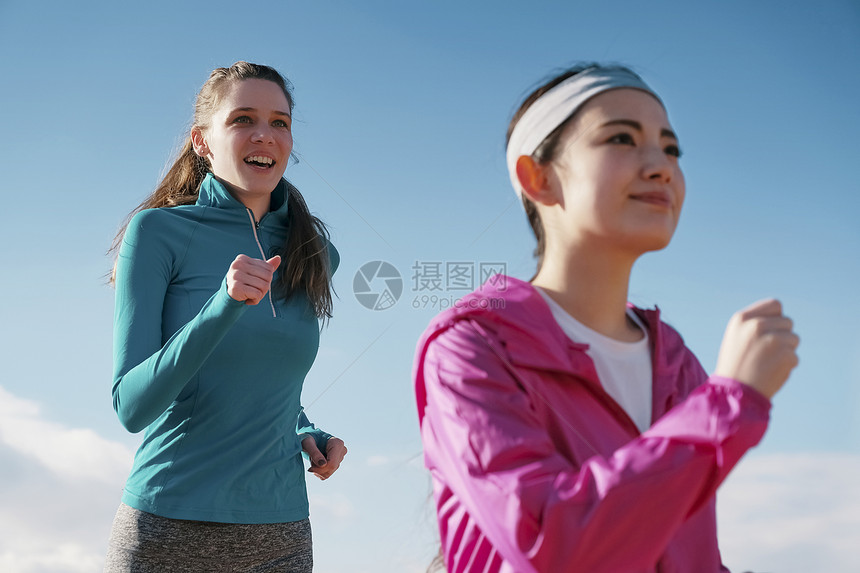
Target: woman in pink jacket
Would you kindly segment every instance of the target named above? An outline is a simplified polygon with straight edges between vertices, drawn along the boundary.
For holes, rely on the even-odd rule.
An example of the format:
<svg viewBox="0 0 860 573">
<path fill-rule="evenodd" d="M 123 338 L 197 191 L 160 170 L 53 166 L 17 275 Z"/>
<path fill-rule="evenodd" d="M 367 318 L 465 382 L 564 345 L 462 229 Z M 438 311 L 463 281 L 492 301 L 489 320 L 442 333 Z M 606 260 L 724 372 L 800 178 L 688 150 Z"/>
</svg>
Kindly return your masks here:
<svg viewBox="0 0 860 573">
<path fill-rule="evenodd" d="M 685 195 L 679 145 L 660 98 L 637 75 L 625 68 L 593 65 L 572 69 L 546 83 L 527 98 L 513 118 L 508 134 L 507 161 L 511 179 L 537 238 L 538 271 L 529 283 L 499 274 L 432 321 L 419 343 L 414 376 L 426 465 L 431 471 L 444 561 L 449 572 L 663 572 L 705 573 L 723 571 L 716 535 L 715 491 L 744 453 L 760 441 L 768 424 L 770 401 L 796 365 L 798 339 L 777 300 L 760 301 L 733 315 L 726 329 L 715 372 L 709 377 L 674 329 L 660 321 L 658 310 L 640 310 L 626 302 L 633 263 L 644 253 L 665 248 L 674 233 Z"/>
</svg>

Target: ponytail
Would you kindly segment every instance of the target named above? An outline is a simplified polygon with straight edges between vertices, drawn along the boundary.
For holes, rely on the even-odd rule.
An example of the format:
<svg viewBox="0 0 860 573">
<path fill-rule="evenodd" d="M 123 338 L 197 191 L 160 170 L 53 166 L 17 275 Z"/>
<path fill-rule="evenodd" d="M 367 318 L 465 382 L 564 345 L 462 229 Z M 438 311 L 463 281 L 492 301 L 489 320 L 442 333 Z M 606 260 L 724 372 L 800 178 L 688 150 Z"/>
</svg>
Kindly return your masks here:
<svg viewBox="0 0 860 573">
<path fill-rule="evenodd" d="M 196 154 L 189 136 L 180 150 L 178 157 L 165 176 L 155 190 L 150 199 L 153 205 L 142 204 L 137 210 L 156 207 L 184 205 L 196 201 L 200 185 L 209 171 L 210 167 L 207 159 Z"/>
<path fill-rule="evenodd" d="M 208 161 L 194 152 L 190 135 L 180 150 L 177 158 L 152 194 L 130 212 L 124 221 L 120 229 L 114 238 L 108 253 L 116 258 L 128 225 L 133 216 L 139 212 L 150 208 L 169 207 L 194 203 L 197 199 L 200 185 L 210 168 Z M 110 273 L 109 282 L 114 284 L 116 276 L 116 259 Z"/>
</svg>

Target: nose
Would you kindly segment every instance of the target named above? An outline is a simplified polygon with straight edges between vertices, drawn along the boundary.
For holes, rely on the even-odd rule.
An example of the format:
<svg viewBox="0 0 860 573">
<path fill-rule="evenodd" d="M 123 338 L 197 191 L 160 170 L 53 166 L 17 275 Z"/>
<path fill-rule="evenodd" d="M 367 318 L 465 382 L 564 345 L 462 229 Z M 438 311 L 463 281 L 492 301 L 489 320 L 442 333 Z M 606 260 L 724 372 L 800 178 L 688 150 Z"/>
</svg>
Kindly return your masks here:
<svg viewBox="0 0 860 573">
<path fill-rule="evenodd" d="M 252 135 L 252 142 L 257 143 L 270 143 L 274 142 L 274 139 L 271 127 L 267 125 L 261 125 L 257 126 Z"/>
<path fill-rule="evenodd" d="M 667 183 L 671 181 L 674 173 L 674 166 L 671 160 L 662 148 L 655 146 L 651 146 L 644 151 L 645 155 L 643 167 L 643 178 Z"/>
</svg>

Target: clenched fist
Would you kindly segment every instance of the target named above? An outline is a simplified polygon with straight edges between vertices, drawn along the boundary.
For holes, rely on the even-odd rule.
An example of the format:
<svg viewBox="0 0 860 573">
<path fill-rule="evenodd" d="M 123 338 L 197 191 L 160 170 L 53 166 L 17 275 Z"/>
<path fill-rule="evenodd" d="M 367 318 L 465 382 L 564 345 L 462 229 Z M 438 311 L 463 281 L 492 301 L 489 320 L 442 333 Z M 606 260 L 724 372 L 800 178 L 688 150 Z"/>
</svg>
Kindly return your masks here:
<svg viewBox="0 0 860 573">
<path fill-rule="evenodd" d="M 267 260 L 255 259 L 240 253 L 231 264 L 226 277 L 228 295 L 235 300 L 244 302 L 249 305 L 256 305 L 263 299 L 270 288 L 273 275 L 281 261 L 281 257 L 277 255 Z"/>
<path fill-rule="evenodd" d="M 793 331 L 793 322 L 783 315 L 781 302 L 773 299 L 758 302 L 734 314 L 730 320 L 724 335 L 717 363 L 716 375 L 735 379 L 756 389 L 770 399 L 779 391 L 798 362 L 796 351 L 800 339 Z"/>
</svg>

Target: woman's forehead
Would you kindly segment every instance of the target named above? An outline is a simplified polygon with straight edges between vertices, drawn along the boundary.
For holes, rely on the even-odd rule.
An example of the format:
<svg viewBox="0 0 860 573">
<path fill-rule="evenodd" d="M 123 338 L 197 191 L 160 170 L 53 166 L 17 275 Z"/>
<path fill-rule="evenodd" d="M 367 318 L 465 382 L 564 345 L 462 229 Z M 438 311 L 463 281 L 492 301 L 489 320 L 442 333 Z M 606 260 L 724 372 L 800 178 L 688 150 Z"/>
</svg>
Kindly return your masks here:
<svg viewBox="0 0 860 573">
<path fill-rule="evenodd" d="M 660 101 L 653 95 L 641 90 L 628 88 L 622 88 L 601 93 L 586 102 L 578 112 L 572 123 L 577 125 L 577 129 L 601 126 L 606 122 L 618 120 L 632 120 L 641 124 L 656 127 L 660 129 L 670 129 L 670 123 L 665 109 Z"/>
<path fill-rule="evenodd" d="M 254 108 L 265 108 L 290 113 L 289 103 L 282 89 L 274 82 L 268 80 L 252 78 L 234 82 L 228 87 L 220 100 L 218 107 L 224 110 L 249 107 Z"/>
</svg>

